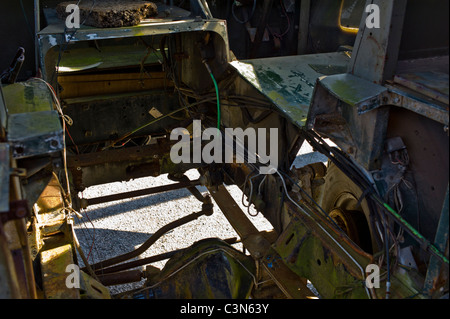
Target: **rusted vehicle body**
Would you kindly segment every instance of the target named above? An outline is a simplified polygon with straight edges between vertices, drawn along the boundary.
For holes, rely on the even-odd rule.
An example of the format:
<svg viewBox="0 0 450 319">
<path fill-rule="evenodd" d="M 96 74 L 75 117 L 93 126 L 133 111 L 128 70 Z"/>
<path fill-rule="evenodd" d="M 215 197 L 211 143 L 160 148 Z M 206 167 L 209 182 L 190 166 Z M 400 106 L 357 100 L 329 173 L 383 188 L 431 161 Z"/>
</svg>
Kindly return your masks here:
<svg viewBox="0 0 450 319">
<path fill-rule="evenodd" d="M 105 28 L 86 26 L 70 30 L 56 14 L 56 1 L 36 7 L 46 19 L 37 35 L 37 61 L 42 76 L 16 83 L 14 73 L 23 53 L 19 51 L 15 62 L 2 78 L 0 114 L 0 298 L 332 298 L 355 299 L 412 298 L 448 298 L 448 1 L 335 1 L 299 1 L 223 1 L 191 1 L 182 6 L 157 2 L 159 14 L 132 26 Z M 188 189 L 202 204 L 202 209 L 161 228 L 136 250 L 90 265 L 74 232 L 73 217 L 90 205 L 184 188 Z M 135 260 L 166 232 L 210 213 L 216 204 L 238 234 L 247 254 L 235 249 L 233 239 L 206 238 L 189 248 Z M 88 199 L 80 198 L 78 193 L 91 186 L 166 173 L 174 183 L 132 192 Z M 216 128 L 220 151 L 230 148 L 234 160 L 194 160 L 210 140 L 196 146 L 196 124 L 201 122 L 200 134 L 208 128 Z M 260 232 L 230 195 L 224 185 L 238 185 L 250 204 L 273 225 L 273 232 Z M 297 168 L 291 166 L 304 142 L 329 158 L 327 164 L 320 162 Z M 176 128 L 187 128 L 189 160 L 175 162 L 172 150 L 179 141 L 170 137 Z M 290 21 L 285 33 L 266 26 L 274 7 Z M 107 286 L 143 280 L 145 284 L 138 289 L 111 297 Z M 247 147 L 252 133 L 265 149 Z M 195 168 L 200 174 L 199 180 L 189 180 L 184 173 Z M 152 262 L 169 259 L 164 269 L 154 269 Z M 247 48 L 238 48 L 242 36 L 249 42 Z M 267 168 L 268 150 L 275 164 Z M 231 145 L 225 143 L 227 132 L 232 132 Z M 199 193 L 198 185 L 206 186 L 208 194 Z M 296 46 L 287 40 L 296 37 Z"/>
</svg>

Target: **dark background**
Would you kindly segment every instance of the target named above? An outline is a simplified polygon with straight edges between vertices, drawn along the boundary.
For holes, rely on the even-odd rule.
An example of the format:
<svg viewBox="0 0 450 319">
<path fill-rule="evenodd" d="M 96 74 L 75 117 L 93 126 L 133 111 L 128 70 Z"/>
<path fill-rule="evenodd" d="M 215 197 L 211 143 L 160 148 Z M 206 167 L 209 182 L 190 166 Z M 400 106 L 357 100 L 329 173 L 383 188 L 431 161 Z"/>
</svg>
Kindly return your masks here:
<svg viewBox="0 0 450 319">
<path fill-rule="evenodd" d="M 448 54 L 449 38 L 449 0 L 409 0 L 400 52 L 400 59 L 406 59 Z M 0 37 L 1 41 L 0 58 L 0 72 L 8 68 L 19 47 L 23 47 L 25 51 L 25 61 L 18 78 L 21 81 L 36 75 L 36 64 L 34 39 L 35 25 L 33 0 L 0 0 Z M 310 28 L 307 53 L 313 53 L 337 51 L 341 45 L 353 46 L 355 36 L 343 33 L 337 26 L 340 0 L 313 0 L 311 5 Z M 215 17 L 227 20 L 229 32 L 230 47 L 238 59 L 248 59 L 252 48 L 252 44 L 245 26 L 239 23 L 233 18 L 230 8 L 234 0 L 224 0 L 222 1 L 209 1 L 210 8 Z M 300 1 L 295 1 L 295 10 L 288 13 L 291 25 L 288 33 L 275 45 L 274 37 L 270 35 L 269 41 L 261 43 L 255 57 L 267 57 L 297 54 Z M 270 27 L 278 33 L 282 33 L 287 28 L 287 20 L 280 1 L 274 0 L 268 23 Z M 253 28 L 258 26 L 263 1 L 258 0 L 257 9 L 250 23 Z M 41 7 L 51 7 L 63 0 L 41 0 Z M 251 11 L 253 1 L 249 0 L 245 8 L 239 7 L 236 11 L 239 16 L 243 10 Z M 190 1 L 174 1 L 175 5 L 181 5 L 188 10 Z M 46 25 L 44 16 L 41 12 L 41 29 Z"/>
</svg>

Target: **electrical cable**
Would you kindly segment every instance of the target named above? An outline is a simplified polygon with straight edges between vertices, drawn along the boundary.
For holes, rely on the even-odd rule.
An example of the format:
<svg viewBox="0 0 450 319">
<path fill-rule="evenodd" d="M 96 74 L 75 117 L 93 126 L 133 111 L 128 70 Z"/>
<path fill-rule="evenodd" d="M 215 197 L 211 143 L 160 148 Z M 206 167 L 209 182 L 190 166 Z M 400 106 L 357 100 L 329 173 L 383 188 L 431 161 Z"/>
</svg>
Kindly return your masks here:
<svg viewBox="0 0 450 319">
<path fill-rule="evenodd" d="M 89 257 L 90 257 L 92 250 L 95 244 L 95 226 L 91 220 L 86 210 L 85 212 L 85 216 L 86 216 L 88 220 L 91 224 L 93 228 L 92 237 L 92 241 L 89 252 L 88 251 L 87 259 L 89 262 Z"/>
<path fill-rule="evenodd" d="M 247 183 L 250 175 L 254 174 L 257 170 L 258 169 L 255 169 L 247 175 L 243 185 L 241 186 L 242 190 L 242 196 L 241 201 L 243 206 L 246 207 L 248 206 L 244 203 L 244 198 L 246 189 L 247 187 Z M 248 202 L 250 206 L 250 202 L 248 200 Z"/>
<path fill-rule="evenodd" d="M 276 33 L 271 30 L 270 26 L 268 26 L 268 29 L 274 37 L 281 39 L 286 35 L 287 35 L 291 28 L 291 22 L 288 14 L 282 1 L 283 0 L 280 0 L 280 5 L 287 20 L 288 24 L 288 25 L 285 31 L 281 34 Z"/>
<path fill-rule="evenodd" d="M 60 115 L 62 119 L 63 131 L 63 159 L 64 169 L 67 186 L 67 194 L 69 202 L 69 207 L 71 204 L 71 198 L 70 183 L 68 174 L 67 161 L 66 133 L 65 135 L 66 129 L 66 121 L 68 125 L 72 125 L 73 124 L 73 120 L 68 116 L 63 113 L 58 97 L 56 95 L 55 91 L 51 85 L 47 82 L 44 80 L 40 78 L 35 77 L 31 79 L 36 79 L 46 84 L 46 85 L 50 90 L 56 106 L 56 108 Z"/>
<path fill-rule="evenodd" d="M 309 195 L 301 186 L 292 179 L 289 175 L 284 172 L 280 171 L 283 175 L 284 175 L 296 186 L 311 200 L 314 204 L 325 216 L 328 219 L 336 226 L 338 230 L 343 231 L 334 220 L 334 219 L 330 217 L 328 213 Z"/>
<path fill-rule="evenodd" d="M 401 216 L 391 207 L 380 198 L 372 185 L 367 181 L 367 177 L 363 176 L 355 165 L 338 149 L 329 147 L 323 140 L 323 139 L 314 132 L 309 130 L 302 130 L 307 141 L 316 149 L 325 155 L 348 176 L 363 190 L 367 197 L 373 200 L 375 204 L 376 204 L 385 211 L 390 213 L 391 216 L 394 217 L 395 222 L 403 228 L 417 241 L 433 254 L 444 262 L 448 264 L 449 262 L 448 258 L 441 252 Z M 342 164 L 343 161 L 346 165 Z"/>
<path fill-rule="evenodd" d="M 198 101 L 185 106 L 169 113 L 155 119 L 137 128 L 132 131 L 127 133 L 123 136 L 114 141 L 109 145 L 105 146 L 102 150 L 104 150 L 110 147 L 114 147 L 116 144 L 132 135 L 145 128 L 163 119 L 171 116 L 177 113 L 197 105 L 204 103 L 206 101 Z"/>
<path fill-rule="evenodd" d="M 206 61 L 207 60 L 203 60 L 203 64 L 204 63 L 206 68 L 209 73 L 214 84 L 215 89 L 216 93 L 217 105 L 217 128 L 220 132 L 221 122 L 221 113 L 220 98 L 220 94 L 217 82 L 210 67 Z"/>
<path fill-rule="evenodd" d="M 261 195 L 261 192 L 262 186 L 266 180 L 267 176 L 266 174 L 263 179 L 260 183 L 258 189 L 258 195 Z"/>
<path fill-rule="evenodd" d="M 75 247 L 77 250 L 84 263 L 87 270 L 92 277 L 98 281 L 99 281 L 98 277 L 90 266 L 90 265 L 83 251 L 79 242 L 73 226 L 73 220 L 69 219 L 68 223 L 72 224 L 71 225 L 73 240 Z"/>
<path fill-rule="evenodd" d="M 76 248 L 86 266 L 87 269 L 94 278 L 98 280 L 98 279 L 92 269 L 88 263 L 89 255 L 86 257 L 79 242 L 75 230 L 73 217 L 70 215 L 74 214 L 80 221 L 83 216 L 78 212 L 74 210 L 71 206 L 71 202 L 67 198 L 65 191 L 56 173 L 52 172 L 53 177 L 55 178 L 61 191 L 63 199 L 63 209 L 67 214 L 66 218 L 69 225 L 72 230 L 73 241 Z M 89 253 L 91 253 L 92 247 L 94 244 L 94 239 Z M 94 223 L 93 225 L 92 221 L 88 217 L 89 220 L 95 229 Z M 84 232 L 84 228 L 81 228 L 85 237 L 87 237 Z M 86 224 L 85 227 L 87 229 Z M 94 236 L 95 239 L 95 233 Z"/>
<path fill-rule="evenodd" d="M 252 217 L 254 217 L 258 216 L 259 212 L 257 210 L 255 206 L 256 212 L 256 214 L 252 214 L 250 211 L 250 208 L 252 204 L 253 190 L 253 184 L 252 179 L 257 177 L 261 175 L 262 174 L 258 174 L 254 176 L 253 176 L 249 179 L 250 185 L 250 193 L 248 199 L 248 203 L 247 210 L 248 214 Z"/>
<path fill-rule="evenodd" d="M 256 10 L 257 1 L 255 0 L 254 0 L 252 10 L 250 14 L 247 18 L 246 20 L 241 20 L 238 18 L 237 17 L 235 11 L 235 7 L 237 6 L 236 1 L 233 2 L 231 11 L 234 19 L 239 23 L 241 24 L 245 24 L 250 21 L 253 17 Z"/>
</svg>

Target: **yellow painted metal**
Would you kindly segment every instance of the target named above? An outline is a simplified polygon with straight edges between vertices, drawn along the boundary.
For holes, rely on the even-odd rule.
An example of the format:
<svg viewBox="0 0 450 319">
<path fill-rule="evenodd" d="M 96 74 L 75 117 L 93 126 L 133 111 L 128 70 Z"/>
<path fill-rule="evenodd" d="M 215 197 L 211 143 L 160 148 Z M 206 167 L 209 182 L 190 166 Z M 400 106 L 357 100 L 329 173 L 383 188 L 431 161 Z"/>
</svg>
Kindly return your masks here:
<svg viewBox="0 0 450 319">
<path fill-rule="evenodd" d="M 2 88 L 5 102 L 9 115 L 19 113 L 35 112 L 44 111 L 48 111 L 52 109 L 52 96 L 45 83 L 35 80 L 31 81 L 21 82 L 3 86 Z"/>
<path fill-rule="evenodd" d="M 167 88 L 173 86 L 166 78 L 166 74 L 163 72 L 153 72 L 151 73 L 120 73 L 101 75 L 103 74 L 89 75 L 68 75 L 58 77 L 58 81 L 64 90 L 61 93 L 61 98 L 71 98 L 89 96 L 93 96 L 109 94 L 118 94 L 123 93 L 144 91 Z"/>
<path fill-rule="evenodd" d="M 350 59 L 345 52 L 337 52 L 333 53 L 315 54 L 308 55 L 257 59 L 231 62 L 231 65 L 244 80 L 253 86 L 273 103 L 277 109 L 299 127 L 305 126 L 311 100 L 317 78 L 326 75 L 345 73 Z"/>
<path fill-rule="evenodd" d="M 80 290 L 81 298 L 86 299 L 111 299 L 110 293 L 108 289 L 103 285 L 99 282 L 81 270 L 80 283 Z"/>
<path fill-rule="evenodd" d="M 74 264 L 72 250 L 72 246 L 68 244 L 62 246 L 47 250 L 41 252 L 41 262 L 42 282 L 45 298 L 50 299 L 79 299 L 80 297 L 79 290 L 75 288 L 68 288 L 66 281 L 71 272 L 66 272 L 66 267 L 71 264 Z"/>
</svg>

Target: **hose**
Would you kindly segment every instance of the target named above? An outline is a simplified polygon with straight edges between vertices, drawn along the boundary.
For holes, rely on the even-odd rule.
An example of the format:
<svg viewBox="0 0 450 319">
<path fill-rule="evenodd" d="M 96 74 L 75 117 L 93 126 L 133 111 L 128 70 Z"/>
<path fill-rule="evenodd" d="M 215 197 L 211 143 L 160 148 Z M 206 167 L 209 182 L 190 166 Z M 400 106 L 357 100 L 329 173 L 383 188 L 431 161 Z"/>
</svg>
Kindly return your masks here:
<svg viewBox="0 0 450 319">
<path fill-rule="evenodd" d="M 203 62 L 210 75 L 215 87 L 217 103 L 217 128 L 220 132 L 221 122 L 221 113 L 220 98 L 220 94 L 217 82 L 214 76 L 210 67 L 206 61 L 207 60 L 203 60 Z"/>
</svg>

